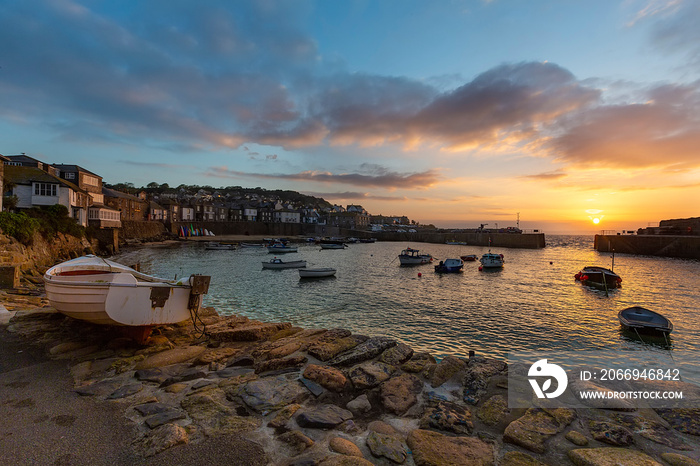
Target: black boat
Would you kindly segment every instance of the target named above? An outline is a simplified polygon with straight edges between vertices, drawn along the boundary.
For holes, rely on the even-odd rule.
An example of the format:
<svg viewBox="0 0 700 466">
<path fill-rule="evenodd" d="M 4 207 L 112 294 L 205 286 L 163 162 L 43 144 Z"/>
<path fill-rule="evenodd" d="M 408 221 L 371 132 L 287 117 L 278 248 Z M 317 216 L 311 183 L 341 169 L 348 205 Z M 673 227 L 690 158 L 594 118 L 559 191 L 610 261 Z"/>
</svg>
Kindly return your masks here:
<svg viewBox="0 0 700 466">
<path fill-rule="evenodd" d="M 608 288 L 606 289 L 616 288 L 621 286 L 622 278 L 611 270 L 603 267 L 593 266 L 587 266 L 574 276 L 576 280 L 578 280 L 587 285 Z"/>
<path fill-rule="evenodd" d="M 640 333 L 655 333 L 668 334 L 673 331 L 673 325 L 671 321 L 660 314 L 642 307 L 635 306 L 624 309 L 618 313 L 618 317 L 622 326 L 624 329 Z"/>
</svg>

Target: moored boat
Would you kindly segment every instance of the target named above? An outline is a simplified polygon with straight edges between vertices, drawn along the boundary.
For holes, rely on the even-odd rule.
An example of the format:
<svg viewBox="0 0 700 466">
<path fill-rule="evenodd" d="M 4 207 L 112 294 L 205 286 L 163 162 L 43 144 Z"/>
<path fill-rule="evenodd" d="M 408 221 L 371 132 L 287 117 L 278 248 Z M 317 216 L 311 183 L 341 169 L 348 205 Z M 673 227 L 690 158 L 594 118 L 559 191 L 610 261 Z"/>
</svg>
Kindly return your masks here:
<svg viewBox="0 0 700 466">
<path fill-rule="evenodd" d="M 621 310 L 618 314 L 618 318 L 623 328 L 634 332 L 645 333 L 653 333 L 668 334 L 673 331 L 673 324 L 669 319 L 660 314 L 642 307 L 634 306 Z"/>
<path fill-rule="evenodd" d="M 228 243 L 212 242 L 208 242 L 205 246 L 206 251 L 207 250 L 235 250 L 236 248 L 235 244 Z"/>
<path fill-rule="evenodd" d="M 608 289 L 613 288 L 621 287 L 622 278 L 611 270 L 603 267 L 593 266 L 586 266 L 574 276 L 575 279 L 587 285 L 608 288 Z"/>
<path fill-rule="evenodd" d="M 440 273 L 454 273 L 463 271 L 463 261 L 460 259 L 447 259 L 444 261 L 440 261 L 439 264 L 435 265 L 435 272 Z"/>
<path fill-rule="evenodd" d="M 502 268 L 504 263 L 504 258 L 502 254 L 496 254 L 490 252 L 483 254 L 480 260 L 481 266 L 483 268 L 489 268 L 493 269 L 498 268 Z"/>
<path fill-rule="evenodd" d="M 240 245 L 241 248 L 261 248 L 265 246 L 264 244 L 260 243 L 241 242 Z"/>
<path fill-rule="evenodd" d="M 337 269 L 325 267 L 327 268 L 315 268 L 299 269 L 299 274 L 300 278 L 317 278 L 330 277 L 335 275 Z"/>
<path fill-rule="evenodd" d="M 295 268 L 299 268 L 306 267 L 307 262 L 305 260 L 287 261 L 283 261 L 278 258 L 274 258 L 268 261 L 263 261 L 262 264 L 263 269 L 278 269 Z"/>
<path fill-rule="evenodd" d="M 275 242 L 267 247 L 269 253 L 289 253 L 298 252 L 298 247 L 290 246 L 282 242 Z"/>
<path fill-rule="evenodd" d="M 401 265 L 420 265 L 429 263 L 433 261 L 433 257 L 429 254 L 420 254 L 420 250 L 407 247 L 406 249 L 402 250 L 398 257 Z"/>
<path fill-rule="evenodd" d="M 463 255 L 459 257 L 465 262 L 476 261 L 478 258 L 476 254 L 467 254 L 469 255 Z"/>
<path fill-rule="evenodd" d="M 91 255 L 88 255 L 61 263 L 49 269 L 44 276 L 46 295 L 51 305 L 59 312 L 70 317 L 98 324 L 129 326 L 149 326 L 181 322 L 190 319 L 192 314 L 198 312 L 202 301 L 202 295 L 208 292 L 210 276 L 194 275 L 176 281 L 159 278 L 144 274 L 121 264 Z"/>
<path fill-rule="evenodd" d="M 320 245 L 321 249 L 343 249 L 347 246 L 343 243 L 327 243 L 321 242 Z"/>
</svg>

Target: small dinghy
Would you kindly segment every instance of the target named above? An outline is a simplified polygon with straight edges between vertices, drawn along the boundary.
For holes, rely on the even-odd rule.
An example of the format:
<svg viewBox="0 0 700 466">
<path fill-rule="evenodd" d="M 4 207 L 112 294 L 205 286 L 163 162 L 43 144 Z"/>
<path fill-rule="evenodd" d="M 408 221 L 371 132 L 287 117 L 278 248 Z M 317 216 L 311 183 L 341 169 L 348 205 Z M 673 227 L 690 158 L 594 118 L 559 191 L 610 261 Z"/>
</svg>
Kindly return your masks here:
<svg viewBox="0 0 700 466">
<path fill-rule="evenodd" d="M 308 269 L 299 269 L 299 274 L 300 278 L 318 278 L 331 277 L 335 275 L 337 269 L 331 268 L 310 268 Z"/>
<path fill-rule="evenodd" d="M 671 321 L 662 315 L 642 307 L 635 306 L 624 309 L 618 313 L 618 317 L 623 328 L 629 331 L 662 334 L 670 334 L 673 330 L 673 325 Z"/>
</svg>

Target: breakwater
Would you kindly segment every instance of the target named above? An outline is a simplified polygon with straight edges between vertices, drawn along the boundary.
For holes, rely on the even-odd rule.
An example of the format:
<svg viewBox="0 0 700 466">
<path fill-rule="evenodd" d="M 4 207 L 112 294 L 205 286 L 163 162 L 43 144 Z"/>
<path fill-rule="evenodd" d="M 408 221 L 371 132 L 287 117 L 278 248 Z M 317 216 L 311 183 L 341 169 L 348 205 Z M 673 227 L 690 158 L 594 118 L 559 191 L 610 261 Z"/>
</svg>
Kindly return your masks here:
<svg viewBox="0 0 700 466">
<path fill-rule="evenodd" d="M 595 235 L 594 242 L 594 248 L 600 252 L 613 252 L 638 255 L 644 255 L 693 259 L 700 259 L 700 237 L 696 236 L 650 235 Z"/>
<path fill-rule="evenodd" d="M 546 247 L 546 242 L 544 233 L 521 234 L 503 233 L 447 233 L 421 232 L 419 231 L 415 233 L 391 232 L 374 232 L 370 233 L 364 232 L 365 236 L 374 237 L 381 241 L 420 242 L 438 244 L 444 244 L 448 242 L 460 242 L 470 246 L 485 246 L 513 248 L 538 249 Z"/>
</svg>

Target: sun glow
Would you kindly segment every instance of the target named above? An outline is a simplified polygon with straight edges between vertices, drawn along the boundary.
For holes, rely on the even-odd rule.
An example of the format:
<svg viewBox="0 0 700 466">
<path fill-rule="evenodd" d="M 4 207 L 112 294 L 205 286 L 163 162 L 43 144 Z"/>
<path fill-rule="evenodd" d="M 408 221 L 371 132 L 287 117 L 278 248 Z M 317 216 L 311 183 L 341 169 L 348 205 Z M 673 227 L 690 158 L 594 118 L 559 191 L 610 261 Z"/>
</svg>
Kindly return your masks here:
<svg viewBox="0 0 700 466">
<path fill-rule="evenodd" d="M 600 223 L 600 219 L 596 217 L 597 218 L 593 218 L 592 221 L 594 224 L 598 224 Z"/>
</svg>

